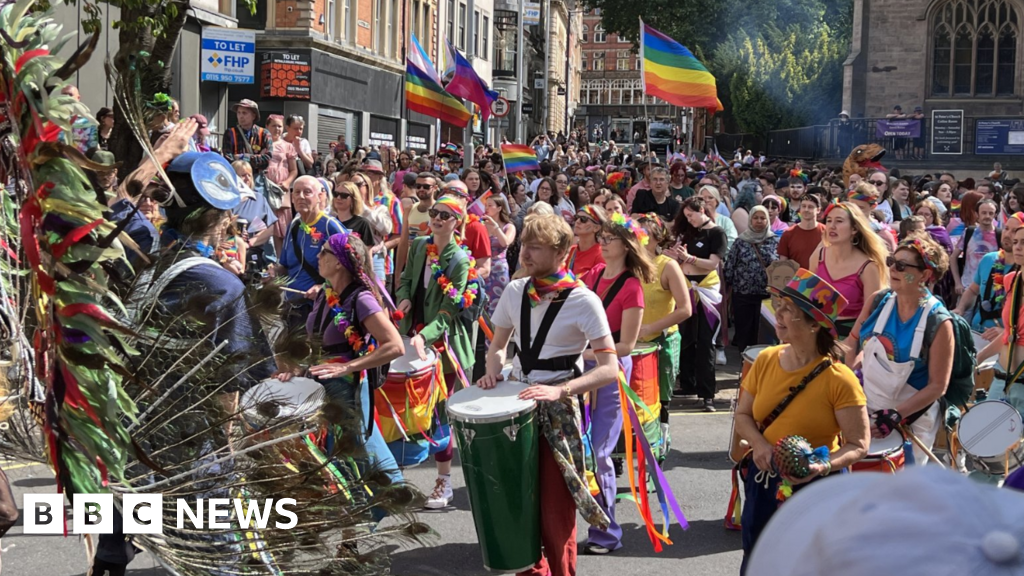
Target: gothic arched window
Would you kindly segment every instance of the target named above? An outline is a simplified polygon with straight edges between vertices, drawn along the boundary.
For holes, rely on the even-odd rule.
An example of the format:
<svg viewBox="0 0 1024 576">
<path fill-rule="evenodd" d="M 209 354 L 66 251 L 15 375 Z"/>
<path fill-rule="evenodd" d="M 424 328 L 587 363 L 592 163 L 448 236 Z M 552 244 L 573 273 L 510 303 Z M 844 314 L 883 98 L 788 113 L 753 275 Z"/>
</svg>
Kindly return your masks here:
<svg viewBox="0 0 1024 576">
<path fill-rule="evenodd" d="M 1019 44 L 1021 14 L 1010 0 L 945 0 L 934 12 L 932 23 L 931 76 L 931 94 L 938 97 L 981 96 L 1006 96 L 1015 94 L 1017 80 L 1016 73 L 1017 63 L 1021 48 Z"/>
</svg>

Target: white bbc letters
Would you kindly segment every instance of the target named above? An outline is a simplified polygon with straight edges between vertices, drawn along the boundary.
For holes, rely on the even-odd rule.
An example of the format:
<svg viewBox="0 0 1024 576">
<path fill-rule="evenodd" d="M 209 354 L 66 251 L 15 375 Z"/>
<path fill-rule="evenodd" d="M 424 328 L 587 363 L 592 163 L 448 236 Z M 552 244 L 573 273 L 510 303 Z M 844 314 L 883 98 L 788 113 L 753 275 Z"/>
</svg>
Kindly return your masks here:
<svg viewBox="0 0 1024 576">
<path fill-rule="evenodd" d="M 61 494 L 25 493 L 23 501 L 23 533 L 28 534 L 55 534 L 62 535 L 64 531 L 64 496 Z"/>
<path fill-rule="evenodd" d="M 114 506 L 113 494 L 76 494 L 72 496 L 73 534 L 109 534 L 113 532 L 113 516 L 116 512 Z"/>
<path fill-rule="evenodd" d="M 123 533 L 128 534 L 147 534 L 154 535 L 163 533 L 163 500 L 161 494 L 138 494 L 126 493 L 123 497 Z"/>
</svg>

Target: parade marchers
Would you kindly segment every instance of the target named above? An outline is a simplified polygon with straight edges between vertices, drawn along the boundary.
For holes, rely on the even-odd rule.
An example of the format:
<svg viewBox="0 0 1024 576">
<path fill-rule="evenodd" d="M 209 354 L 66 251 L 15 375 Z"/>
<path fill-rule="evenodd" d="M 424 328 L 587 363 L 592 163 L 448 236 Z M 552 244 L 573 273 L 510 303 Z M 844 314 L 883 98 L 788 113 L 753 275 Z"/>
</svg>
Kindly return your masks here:
<svg viewBox="0 0 1024 576">
<path fill-rule="evenodd" d="M 502 535 L 520 520 L 473 510 L 486 566 L 536 576 L 576 574 L 576 511 L 592 525 L 583 552 L 612 555 L 623 546 L 615 512 L 618 475 L 642 460 L 664 510 L 679 510 L 657 467 L 670 449 L 668 410 L 673 396 L 692 397 L 709 413 L 717 410 L 715 372 L 730 341 L 748 363 L 735 413 L 739 481 L 732 526 L 743 529 L 744 573 L 774 574 L 771 553 L 759 564 L 755 545 L 784 500 L 834 474 L 926 464 L 957 428 L 960 453 L 944 462 L 984 482 L 1014 485 L 1024 394 L 1024 327 L 1018 267 L 1024 263 L 1024 184 L 996 171 L 988 179 L 959 181 L 951 174 L 900 175 L 877 169 L 849 172 L 738 153 L 732 164 L 672 154 L 665 165 L 641 146 L 633 153 L 575 132 L 535 141 L 540 170 L 506 174 L 500 150 L 445 144 L 433 156 L 382 147 L 332 145 L 333 157 L 319 158 L 302 137 L 303 118 L 270 116 L 262 129 L 257 104 L 246 99 L 234 107 L 239 123 L 226 134 L 222 152 L 233 166 L 240 203 L 198 241 L 147 193 L 130 200 L 148 220 L 127 230 L 154 254 L 166 245 L 210 259 L 246 282 L 284 278 L 288 298 L 281 323 L 322 341 L 323 358 L 312 366 L 278 364 L 276 378 L 312 377 L 331 397 L 356 407 L 369 434 L 361 439 L 372 460 L 398 482 L 402 468 L 435 458 L 438 475 L 425 506 L 440 510 L 452 505 L 452 452 L 459 447 L 471 503 L 505 499 L 506 509 L 531 509 L 522 543 L 509 548 Z M 150 106 L 167 108 L 150 137 L 167 158 L 173 170 L 185 170 L 209 149 L 203 117 L 179 121 L 177 102 L 157 99 Z M 504 490 L 479 468 L 495 465 L 487 451 L 527 458 L 508 469 L 533 474 L 534 491 Z M 99 147 L 83 151 L 102 166 L 94 173 L 99 189 L 117 190 L 115 159 Z M 975 352 L 989 376 L 985 391 L 973 396 Z M 989 425 L 1013 421 L 1017 435 L 996 438 Z M 495 436 L 476 427 L 508 422 Z M 774 283 L 772 270 L 790 270 Z"/>
</svg>

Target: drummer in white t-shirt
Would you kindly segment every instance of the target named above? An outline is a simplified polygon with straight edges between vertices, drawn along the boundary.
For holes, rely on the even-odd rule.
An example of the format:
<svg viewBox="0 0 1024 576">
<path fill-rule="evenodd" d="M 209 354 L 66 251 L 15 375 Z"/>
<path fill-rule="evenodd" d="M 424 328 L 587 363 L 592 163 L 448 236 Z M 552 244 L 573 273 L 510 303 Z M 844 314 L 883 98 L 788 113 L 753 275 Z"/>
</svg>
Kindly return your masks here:
<svg viewBox="0 0 1024 576">
<path fill-rule="evenodd" d="M 575 279 L 564 266 L 574 233 L 560 216 L 535 214 L 527 217 L 521 237 L 520 265 L 531 277 L 512 281 L 503 292 L 492 319 L 495 325 L 494 336 L 487 354 L 486 375 L 476 384 L 485 389 L 499 385 L 508 342 L 513 338 L 520 351 L 515 360 L 511 379 L 532 384 L 519 397 L 537 401 L 537 420 L 540 434 L 548 440 L 540 442 L 539 491 L 542 514 L 540 535 L 545 555 L 532 569 L 519 573 L 532 576 L 567 576 L 575 573 L 576 551 L 576 509 L 592 525 L 606 528 L 610 521 L 586 487 L 577 396 L 615 381 L 617 374 L 617 358 L 611 333 L 600 299 Z M 595 352 L 597 367 L 582 374 L 582 354 L 589 346 Z M 524 330 L 521 314 L 524 306 L 530 306 L 529 330 Z M 555 451 L 562 456 L 561 461 L 571 463 L 573 467 L 561 470 L 554 456 Z M 551 307 L 559 307 L 556 320 L 543 321 Z M 537 338 L 546 323 L 547 335 Z M 524 342 L 523 331 L 529 334 L 529 346 Z"/>
</svg>

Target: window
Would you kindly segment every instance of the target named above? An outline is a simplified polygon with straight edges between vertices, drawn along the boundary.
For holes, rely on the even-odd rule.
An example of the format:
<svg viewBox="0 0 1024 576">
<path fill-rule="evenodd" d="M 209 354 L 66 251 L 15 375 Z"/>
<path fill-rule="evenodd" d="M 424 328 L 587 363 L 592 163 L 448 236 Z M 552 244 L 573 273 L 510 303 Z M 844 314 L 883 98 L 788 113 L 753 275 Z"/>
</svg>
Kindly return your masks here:
<svg viewBox="0 0 1024 576">
<path fill-rule="evenodd" d="M 596 25 L 594 31 L 594 43 L 606 43 L 606 33 L 601 25 Z"/>
<path fill-rule="evenodd" d="M 584 44 L 588 42 L 588 37 L 589 27 L 585 24 L 582 26 L 581 41 Z"/>
<path fill-rule="evenodd" d="M 334 40 L 335 36 L 335 24 L 337 16 L 337 8 L 335 0 L 327 0 L 326 18 L 324 31 L 325 33 L 325 37 L 329 40 Z"/>
<path fill-rule="evenodd" d="M 351 44 L 355 42 L 356 32 L 356 13 L 354 7 L 354 0 L 344 0 L 343 11 L 343 15 L 344 21 L 343 25 L 344 35 L 348 43 Z"/>
<path fill-rule="evenodd" d="M 630 63 L 628 51 L 618 51 L 616 59 L 616 70 L 629 70 L 629 63 Z"/>
<path fill-rule="evenodd" d="M 620 43 L 627 43 L 630 41 L 621 35 L 617 35 L 617 42 Z"/>
<path fill-rule="evenodd" d="M 479 42 L 480 38 L 480 31 L 481 15 L 479 11 L 474 11 L 474 15 L 472 35 L 472 44 L 468 52 L 478 57 L 480 56 L 480 46 Z"/>
<path fill-rule="evenodd" d="M 482 22 L 482 44 L 481 57 L 486 60 L 488 58 L 490 42 L 490 20 L 489 16 L 484 15 Z"/>
<path fill-rule="evenodd" d="M 417 39 L 423 42 L 421 32 L 419 29 L 419 20 L 420 4 L 419 0 L 416 0 L 413 4 L 413 6 L 410 17 L 410 27 L 411 33 L 416 35 Z"/>
<path fill-rule="evenodd" d="M 382 33 L 382 14 L 384 7 L 383 0 L 375 0 L 374 5 L 373 41 L 373 50 L 378 54 L 383 54 L 383 42 L 384 36 Z"/>
<path fill-rule="evenodd" d="M 447 33 L 444 41 L 451 42 L 455 37 L 455 26 L 454 22 L 455 16 L 455 0 L 448 0 L 447 7 Z"/>
<path fill-rule="evenodd" d="M 459 28 L 457 40 L 457 45 L 459 49 L 465 50 L 466 42 L 467 7 L 466 4 L 459 4 L 459 13 L 458 24 Z"/>
<path fill-rule="evenodd" d="M 642 68 L 642 59 L 638 56 L 634 61 L 634 69 L 637 70 L 641 70 Z"/>
<path fill-rule="evenodd" d="M 933 96 L 946 97 L 975 96 L 1009 96 L 1015 93 L 1017 80 L 1015 76 L 1017 64 L 1016 58 L 1019 48 L 1021 13 L 1010 0 L 945 0 L 934 13 L 932 24 L 931 73 L 931 92 Z"/>
<path fill-rule="evenodd" d="M 587 69 L 587 60 L 582 58 L 580 67 L 581 71 L 586 71 Z"/>
<path fill-rule="evenodd" d="M 593 60 L 593 70 L 597 71 L 601 71 L 605 70 L 604 52 L 595 52 Z"/>
</svg>

